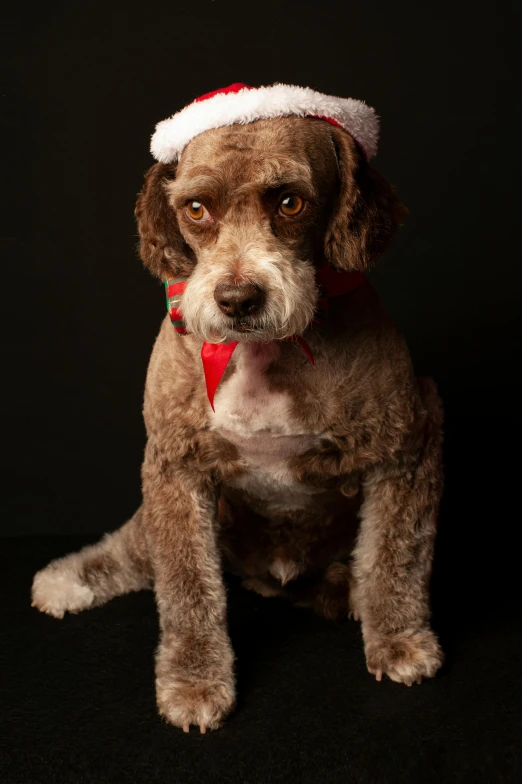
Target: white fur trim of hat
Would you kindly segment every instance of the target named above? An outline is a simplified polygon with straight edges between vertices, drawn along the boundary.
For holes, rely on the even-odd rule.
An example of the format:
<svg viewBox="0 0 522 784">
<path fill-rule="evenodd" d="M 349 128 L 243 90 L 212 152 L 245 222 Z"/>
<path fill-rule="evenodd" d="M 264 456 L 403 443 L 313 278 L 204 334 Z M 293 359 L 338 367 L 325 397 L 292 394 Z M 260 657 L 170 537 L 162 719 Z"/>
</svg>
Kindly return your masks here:
<svg viewBox="0 0 522 784">
<path fill-rule="evenodd" d="M 202 96 L 171 117 L 157 124 L 151 142 L 151 153 L 156 160 L 165 163 L 177 162 L 187 144 L 199 134 L 215 128 L 237 124 L 247 124 L 258 120 L 289 116 L 308 117 L 318 117 L 343 128 L 357 141 L 369 160 L 377 153 L 379 130 L 379 121 L 374 109 L 360 100 L 325 95 L 309 88 L 282 84 L 254 88 L 241 84 L 233 84 L 228 87 Z"/>
</svg>

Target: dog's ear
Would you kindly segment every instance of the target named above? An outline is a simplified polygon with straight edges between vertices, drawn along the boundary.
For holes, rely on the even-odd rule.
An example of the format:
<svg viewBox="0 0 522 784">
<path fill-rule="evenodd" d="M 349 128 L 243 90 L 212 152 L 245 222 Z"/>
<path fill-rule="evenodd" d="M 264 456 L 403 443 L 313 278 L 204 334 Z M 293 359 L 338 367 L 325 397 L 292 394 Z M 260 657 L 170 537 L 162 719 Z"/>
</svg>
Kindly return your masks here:
<svg viewBox="0 0 522 784">
<path fill-rule="evenodd" d="M 138 197 L 135 212 L 140 237 L 139 252 L 144 265 L 156 276 L 162 279 L 169 277 L 187 277 L 193 267 L 193 253 L 182 237 L 174 209 L 169 203 L 165 188 L 169 181 L 175 180 L 176 164 L 155 163 L 146 174 L 143 188 Z"/>
<path fill-rule="evenodd" d="M 398 200 L 392 188 L 384 178 L 371 168 L 348 134 L 339 129 L 333 128 L 332 133 L 338 164 L 339 178 L 338 195 L 325 237 L 325 256 L 336 270 L 366 270 L 388 247 L 397 228 L 407 216 L 407 210 Z"/>
</svg>

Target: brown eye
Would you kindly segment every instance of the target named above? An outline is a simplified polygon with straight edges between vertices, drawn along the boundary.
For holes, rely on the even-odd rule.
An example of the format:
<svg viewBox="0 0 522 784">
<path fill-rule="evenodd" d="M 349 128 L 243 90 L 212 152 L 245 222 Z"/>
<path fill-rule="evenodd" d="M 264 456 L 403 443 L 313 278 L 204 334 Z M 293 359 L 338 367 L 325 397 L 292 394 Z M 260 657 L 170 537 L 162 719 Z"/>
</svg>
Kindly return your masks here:
<svg viewBox="0 0 522 784">
<path fill-rule="evenodd" d="M 304 201 L 297 194 L 288 194 L 279 202 L 279 213 L 288 217 L 293 217 L 299 214 L 302 210 L 304 206 Z"/>
<path fill-rule="evenodd" d="M 201 202 L 195 200 L 188 203 L 186 207 L 186 211 L 188 215 L 192 220 L 197 221 L 208 220 L 210 217 L 208 212 Z"/>
</svg>

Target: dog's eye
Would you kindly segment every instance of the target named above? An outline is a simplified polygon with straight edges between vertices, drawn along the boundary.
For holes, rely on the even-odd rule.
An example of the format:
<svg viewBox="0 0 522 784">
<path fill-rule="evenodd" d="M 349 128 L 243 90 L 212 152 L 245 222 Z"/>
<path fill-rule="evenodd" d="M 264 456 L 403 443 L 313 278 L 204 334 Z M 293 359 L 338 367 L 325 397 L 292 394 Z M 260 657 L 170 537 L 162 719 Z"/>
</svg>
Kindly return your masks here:
<svg viewBox="0 0 522 784">
<path fill-rule="evenodd" d="M 302 198 L 295 194 L 286 194 L 279 204 L 279 213 L 288 217 L 293 217 L 299 214 L 303 210 L 304 202 Z"/>
<path fill-rule="evenodd" d="M 201 202 L 195 200 L 189 202 L 186 206 L 186 211 L 188 215 L 192 220 L 196 221 L 200 221 L 209 220 L 210 216 L 207 210 Z"/>
</svg>

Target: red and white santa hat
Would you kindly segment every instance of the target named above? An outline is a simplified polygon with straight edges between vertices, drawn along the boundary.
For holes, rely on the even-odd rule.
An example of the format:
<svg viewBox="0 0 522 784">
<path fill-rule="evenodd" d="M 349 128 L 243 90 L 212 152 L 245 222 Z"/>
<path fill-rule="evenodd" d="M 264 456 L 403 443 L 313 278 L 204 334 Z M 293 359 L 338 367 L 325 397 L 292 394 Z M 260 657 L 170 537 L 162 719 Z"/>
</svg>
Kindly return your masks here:
<svg viewBox="0 0 522 784">
<path fill-rule="evenodd" d="M 256 88 L 238 83 L 202 96 L 171 117 L 157 124 L 151 143 L 151 152 L 155 159 L 166 164 L 177 161 L 187 144 L 199 134 L 215 128 L 237 124 L 245 124 L 263 119 L 291 116 L 320 118 L 343 128 L 358 142 L 368 160 L 377 153 L 379 122 L 375 110 L 359 100 L 326 95 L 305 87 L 280 84 Z"/>
</svg>

